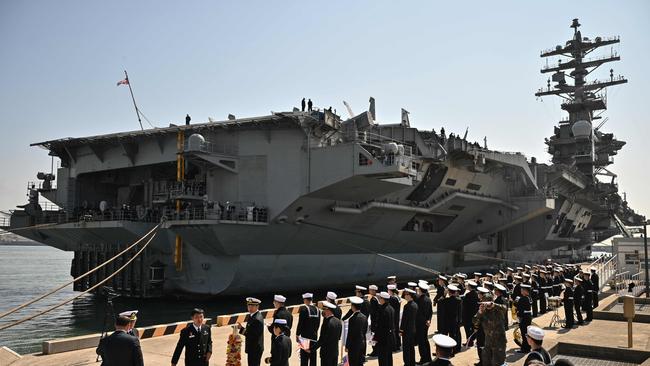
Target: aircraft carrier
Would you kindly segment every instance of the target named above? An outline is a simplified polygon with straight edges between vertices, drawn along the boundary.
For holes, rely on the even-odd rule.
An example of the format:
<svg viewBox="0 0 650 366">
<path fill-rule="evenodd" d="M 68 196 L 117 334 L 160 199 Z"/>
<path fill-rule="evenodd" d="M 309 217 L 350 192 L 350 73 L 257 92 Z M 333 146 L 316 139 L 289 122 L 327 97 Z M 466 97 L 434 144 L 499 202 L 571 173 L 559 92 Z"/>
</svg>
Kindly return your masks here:
<svg viewBox="0 0 650 366">
<path fill-rule="evenodd" d="M 31 144 L 45 149 L 61 163 L 56 171 L 38 173 L 38 182 L 28 184 L 29 203 L 14 210 L 4 228 L 53 247 L 74 252 L 70 275 L 79 276 L 122 250 L 162 221 L 158 236 L 130 266 L 107 283 L 124 296 L 141 297 L 241 294 L 340 286 L 383 281 L 388 274 L 410 279 L 424 276 L 421 267 L 447 272 L 461 269 L 484 268 L 509 261 L 533 262 L 551 258 L 558 263 L 588 256 L 591 244 L 623 232 L 641 219 L 618 193 L 616 175 L 608 169 L 625 143 L 603 129 L 607 87 L 628 82 L 611 71 L 608 79 L 587 81 L 590 72 L 607 63 L 620 60 L 617 53 L 586 59 L 593 50 L 619 43 L 619 38 L 582 37 L 577 19 L 572 23 L 573 37 L 564 44 L 542 53 L 543 58 L 558 56 L 540 71 L 551 75 L 546 86 L 535 93 L 537 97 L 560 96 L 567 118 L 557 122 L 546 142 L 553 163 L 543 164 L 522 154 L 499 151 L 445 130 L 420 130 L 412 126 L 405 110 L 399 123 L 378 123 L 373 98 L 367 111 L 344 118 L 328 109 L 295 110 L 255 117 L 206 122 L 78 138 L 65 138 Z M 80 292 L 99 282 L 127 259 L 128 255 L 74 285 Z M 40 201 L 41 196 L 56 205 L 51 208 Z"/>
</svg>

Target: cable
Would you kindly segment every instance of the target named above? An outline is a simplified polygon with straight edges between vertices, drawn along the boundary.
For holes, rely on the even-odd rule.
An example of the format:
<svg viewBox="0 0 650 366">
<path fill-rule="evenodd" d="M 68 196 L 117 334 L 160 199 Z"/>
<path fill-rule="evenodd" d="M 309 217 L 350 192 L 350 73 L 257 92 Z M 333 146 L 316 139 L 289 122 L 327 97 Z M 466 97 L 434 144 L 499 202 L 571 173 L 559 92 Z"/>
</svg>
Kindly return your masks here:
<svg viewBox="0 0 650 366">
<path fill-rule="evenodd" d="M 143 236 L 135 242 L 121 252 L 117 254 L 113 257 L 99 265 L 95 267 L 91 270 L 56 288 L 43 295 L 28 301 L 12 309 L 0 314 L 0 319 L 1 319 L 40 300 L 57 292 L 71 284 L 93 273 L 127 252 L 160 227 L 160 224 L 157 224 L 156 226 Z"/>
<path fill-rule="evenodd" d="M 144 114 L 139 107 L 137 109 L 138 111 L 146 121 L 152 128 L 156 128 Z"/>
<path fill-rule="evenodd" d="M 51 307 L 39 312 L 9 324 L 0 327 L 0 331 L 2 331 L 15 326 L 56 309 L 78 298 L 102 285 L 120 272 L 130 264 L 134 260 L 141 254 L 148 245 L 156 236 L 158 232 L 154 232 L 153 234 L 136 254 L 131 258 L 123 265 L 113 273 L 109 276 L 92 287 L 79 294 Z"/>
</svg>

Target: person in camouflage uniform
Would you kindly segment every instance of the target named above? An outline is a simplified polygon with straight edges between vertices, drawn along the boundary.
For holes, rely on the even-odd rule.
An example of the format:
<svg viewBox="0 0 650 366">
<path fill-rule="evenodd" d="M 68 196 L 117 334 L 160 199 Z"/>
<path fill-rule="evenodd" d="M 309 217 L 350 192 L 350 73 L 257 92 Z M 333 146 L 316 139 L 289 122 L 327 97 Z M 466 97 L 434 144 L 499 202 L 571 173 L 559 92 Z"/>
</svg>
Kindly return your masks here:
<svg viewBox="0 0 650 366">
<path fill-rule="evenodd" d="M 481 352 L 481 361 L 483 365 L 502 365 L 505 361 L 507 340 L 504 325 L 508 310 L 506 306 L 494 303 L 492 294 L 489 293 L 484 295 L 478 311 L 473 320 L 475 328 L 480 328 L 484 334 L 484 339 L 483 348 Z"/>
</svg>

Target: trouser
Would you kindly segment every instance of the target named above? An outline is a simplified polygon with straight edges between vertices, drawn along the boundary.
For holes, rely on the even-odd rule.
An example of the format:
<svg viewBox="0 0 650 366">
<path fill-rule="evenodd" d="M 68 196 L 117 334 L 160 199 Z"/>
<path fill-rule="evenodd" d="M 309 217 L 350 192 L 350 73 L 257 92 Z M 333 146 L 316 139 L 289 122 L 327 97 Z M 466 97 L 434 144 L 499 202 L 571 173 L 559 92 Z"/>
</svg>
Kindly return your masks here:
<svg viewBox="0 0 650 366">
<path fill-rule="evenodd" d="M 574 307 L 573 303 L 569 301 L 565 301 L 564 305 L 565 317 L 565 326 L 567 327 L 571 327 L 574 325 L 573 308 Z"/>
<path fill-rule="evenodd" d="M 338 352 L 334 352 L 334 353 L 335 354 L 329 355 L 325 358 L 321 353 L 321 366 L 337 366 L 338 364 Z"/>
<path fill-rule="evenodd" d="M 409 336 L 402 339 L 402 350 L 404 366 L 415 366 L 415 336 Z"/>
<path fill-rule="evenodd" d="M 506 355 L 506 349 L 505 345 L 498 347 L 488 347 L 484 346 L 481 353 L 482 355 L 481 359 L 482 365 L 487 366 L 493 366 L 491 365 L 499 366 L 504 364 Z"/>
<path fill-rule="evenodd" d="M 592 321 L 593 319 L 593 309 L 591 305 L 592 304 L 586 304 L 584 305 L 583 305 L 586 315 L 585 321 Z"/>
<path fill-rule="evenodd" d="M 598 297 L 598 293 L 599 292 L 595 291 L 593 293 L 593 308 L 599 307 L 598 306 L 599 299 Z"/>
<path fill-rule="evenodd" d="M 260 366 L 262 354 L 262 352 L 250 352 L 252 353 L 247 353 L 247 360 L 248 366 Z"/>
<path fill-rule="evenodd" d="M 578 324 L 582 324 L 583 323 L 583 319 L 581 311 L 581 305 L 578 300 L 577 302 L 574 303 L 575 313 L 576 311 L 576 316 Z"/>
<path fill-rule="evenodd" d="M 466 342 L 470 339 L 469 338 L 473 333 L 473 326 L 470 322 L 470 324 L 464 324 L 463 327 L 465 332 Z"/>
<path fill-rule="evenodd" d="M 317 362 L 317 356 L 316 352 L 307 352 L 301 349 L 300 352 L 300 365 L 303 366 L 316 366 Z M 309 348 L 312 349 L 316 342 L 310 341 L 310 345 Z"/>
<path fill-rule="evenodd" d="M 378 362 L 379 366 L 392 366 L 393 364 L 393 360 L 392 353 L 393 349 L 391 344 L 377 344 L 378 358 Z"/>
<path fill-rule="evenodd" d="M 361 366 L 364 364 L 365 360 L 365 349 L 360 349 L 358 350 L 350 350 L 348 353 L 348 358 L 349 366 Z M 315 362 L 313 366 L 316 366 Z"/>
<path fill-rule="evenodd" d="M 539 313 L 542 314 L 546 313 L 547 309 L 547 305 L 545 293 L 540 293 L 539 306 Z"/>
<path fill-rule="evenodd" d="M 456 341 L 457 345 L 454 349 L 454 353 L 456 353 L 460 352 L 461 348 L 461 339 L 460 326 L 458 325 L 452 325 L 454 326 L 450 327 L 448 333 L 445 335 L 447 335 Z"/>
<path fill-rule="evenodd" d="M 532 320 L 530 316 L 525 315 L 524 317 L 520 318 L 519 323 L 519 327 L 522 338 L 522 344 L 521 349 L 525 352 L 529 352 L 530 350 L 530 346 L 527 341 L 526 337 L 527 331 L 527 327 L 531 324 Z"/>
<path fill-rule="evenodd" d="M 533 317 L 537 317 L 538 315 L 538 297 L 536 296 L 534 297 L 532 297 L 532 315 Z"/>
<path fill-rule="evenodd" d="M 395 340 L 394 345 L 394 349 L 392 350 L 396 351 L 400 349 L 402 345 L 401 344 L 401 338 L 399 334 L 400 333 L 396 331 L 393 333 L 394 335 Z M 399 329 L 399 323 L 397 323 L 395 327 L 396 330 Z M 399 316 L 398 317 L 399 319 Z"/>
<path fill-rule="evenodd" d="M 431 357 L 432 354 L 428 338 L 428 327 L 424 326 L 416 329 L 416 340 L 418 348 L 418 352 L 420 356 L 420 363 L 426 363 L 431 362 L 432 358 Z"/>
<path fill-rule="evenodd" d="M 208 366 L 208 361 L 205 360 L 205 358 L 200 358 L 202 359 L 195 359 L 189 360 L 185 359 L 185 365 L 188 366 Z"/>
</svg>

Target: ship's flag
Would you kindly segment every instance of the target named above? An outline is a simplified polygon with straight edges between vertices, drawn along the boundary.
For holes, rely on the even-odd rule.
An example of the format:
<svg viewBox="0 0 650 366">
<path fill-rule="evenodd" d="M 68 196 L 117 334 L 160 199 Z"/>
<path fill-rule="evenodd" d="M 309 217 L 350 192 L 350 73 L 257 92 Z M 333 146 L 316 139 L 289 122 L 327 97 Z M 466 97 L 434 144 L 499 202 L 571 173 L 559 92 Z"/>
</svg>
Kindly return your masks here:
<svg viewBox="0 0 650 366">
<path fill-rule="evenodd" d="M 126 78 L 117 82 L 117 86 L 124 85 L 129 85 L 129 81 L 128 78 Z"/>
</svg>

